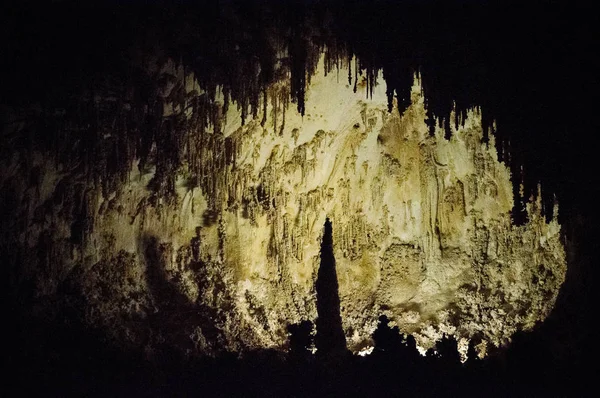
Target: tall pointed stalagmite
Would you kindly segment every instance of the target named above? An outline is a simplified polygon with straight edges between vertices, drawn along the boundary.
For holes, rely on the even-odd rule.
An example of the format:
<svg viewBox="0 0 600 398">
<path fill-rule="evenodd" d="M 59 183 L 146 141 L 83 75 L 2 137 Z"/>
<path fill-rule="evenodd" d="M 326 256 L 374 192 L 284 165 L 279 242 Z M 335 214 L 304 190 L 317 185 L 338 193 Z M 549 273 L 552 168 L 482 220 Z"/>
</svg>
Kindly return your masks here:
<svg viewBox="0 0 600 398">
<path fill-rule="evenodd" d="M 317 351 L 317 355 L 322 356 L 345 352 L 346 348 L 346 341 L 342 326 L 342 321 L 340 311 L 340 303 L 335 262 L 333 251 L 332 225 L 328 217 L 324 226 L 324 232 L 321 247 L 321 260 L 316 283 L 318 317 L 316 321 L 316 329 L 317 331 L 315 340 Z"/>
</svg>

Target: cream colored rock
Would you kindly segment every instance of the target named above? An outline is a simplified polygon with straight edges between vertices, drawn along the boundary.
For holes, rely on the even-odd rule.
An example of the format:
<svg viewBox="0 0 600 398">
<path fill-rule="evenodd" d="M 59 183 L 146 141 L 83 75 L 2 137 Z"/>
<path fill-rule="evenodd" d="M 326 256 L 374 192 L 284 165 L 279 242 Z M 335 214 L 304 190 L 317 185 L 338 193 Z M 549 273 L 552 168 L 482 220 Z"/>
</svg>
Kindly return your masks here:
<svg viewBox="0 0 600 398">
<path fill-rule="evenodd" d="M 429 348 L 444 333 L 455 334 L 463 348 L 474 334 L 495 345 L 505 343 L 516 330 L 531 328 L 537 320 L 543 320 L 552 308 L 567 269 L 557 218 L 546 224 L 537 201 L 528 204 L 530 221 L 520 228 L 511 224 L 512 192 L 509 169 L 498 161 L 492 136 L 489 146 L 482 143 L 481 113 L 476 109 L 469 111 L 463 125 L 447 141 L 441 128 L 431 137 L 425 122 L 427 117 L 419 81 L 415 78 L 411 104 L 403 115 L 388 113 L 384 82 L 374 88 L 372 99 L 367 99 L 362 85 L 356 93 L 337 81 L 336 74 L 313 76 L 306 98 L 306 114 L 302 118 L 288 102 L 285 84 L 271 86 L 266 114 L 240 124 L 240 110 L 231 105 L 221 118 L 222 132 L 210 132 L 187 143 L 188 158 L 177 179 L 175 199 L 155 197 L 147 187 L 156 170 L 133 165 L 126 183 L 107 197 L 98 186 L 84 193 L 94 223 L 80 246 L 69 244 L 70 231 L 58 206 L 51 221 L 36 225 L 26 238 L 30 248 L 38 244 L 44 231 L 53 229 L 53 278 L 39 273 L 39 291 L 49 295 L 71 274 L 84 293 L 89 322 L 103 326 L 118 339 L 146 345 L 143 335 L 182 346 L 189 353 L 209 353 L 215 350 L 282 346 L 286 339 L 286 324 L 317 318 L 314 285 L 319 265 L 320 238 L 326 215 L 332 219 L 342 315 L 349 348 L 357 351 L 368 345 L 379 315 L 386 314 L 406 333 L 414 334 L 421 348 Z M 41 193 L 31 200 L 34 209 L 50 197 L 66 171 L 56 169 L 41 156 L 36 161 L 44 171 Z M 201 95 L 198 85 L 178 67 L 169 64 L 170 76 L 161 95 L 168 96 L 180 78 L 188 94 Z M 179 328 L 175 338 L 151 320 L 160 315 L 162 321 Z M 190 188 L 185 181 L 188 174 L 199 177 L 200 187 Z M 177 111 L 175 106 L 165 103 L 166 117 Z"/>
</svg>

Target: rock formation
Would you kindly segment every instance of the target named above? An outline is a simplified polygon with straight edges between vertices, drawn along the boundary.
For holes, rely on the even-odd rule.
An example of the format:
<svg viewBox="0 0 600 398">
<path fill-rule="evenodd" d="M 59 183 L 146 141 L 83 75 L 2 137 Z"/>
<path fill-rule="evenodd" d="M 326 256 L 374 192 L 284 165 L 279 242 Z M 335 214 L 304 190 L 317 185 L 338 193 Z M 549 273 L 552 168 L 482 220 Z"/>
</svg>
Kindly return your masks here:
<svg viewBox="0 0 600 398">
<path fill-rule="evenodd" d="M 317 312 L 315 345 L 317 350 L 317 355 L 323 356 L 332 355 L 343 355 L 346 350 L 346 343 L 340 312 L 340 304 L 338 284 L 335 262 L 335 258 L 333 253 L 332 226 L 330 220 L 326 219 L 323 235 L 320 255 L 321 259 L 318 272 L 318 276 L 315 284 L 315 288 L 317 297 Z"/>
<path fill-rule="evenodd" d="M 565 276 L 566 262 L 556 213 L 549 223 L 543 216 L 539 199 L 527 202 L 528 222 L 519 226 L 512 224 L 513 186 L 509 169 L 498 159 L 493 135 L 485 143 L 480 109 L 470 109 L 447 137 L 443 121 L 429 119 L 418 76 L 403 112 L 388 112 L 389 94 L 383 81 L 357 76 L 356 89 L 339 81 L 336 73 L 312 75 L 301 114 L 290 102 L 290 85 L 279 80 L 267 88 L 254 115 L 249 104 L 230 103 L 228 94 L 217 89 L 215 98 L 203 90 L 184 66 L 171 61 L 144 69 L 156 93 L 155 102 L 141 106 L 106 93 L 91 95 L 81 105 L 87 128 L 68 121 L 51 129 L 24 123 L 10 123 L 2 135 L 9 141 L 30 135 L 36 139 L 14 145 L 19 149 L 2 158 L 1 179 L 3 254 L 12 276 L 11 288 L 20 292 L 32 281 L 32 307 L 37 314 L 54 314 L 75 303 L 87 323 L 105 331 L 121 344 L 145 348 L 150 356 L 155 348 L 166 343 L 192 356 L 261 347 L 279 347 L 286 341 L 286 325 L 317 319 L 315 283 L 320 262 L 320 245 L 325 217 L 331 217 L 342 320 L 348 348 L 356 351 L 367 345 L 380 315 L 385 314 L 405 333 L 412 333 L 422 349 L 430 348 L 443 333 L 455 335 L 465 353 L 470 338 L 476 335 L 489 344 L 502 345 L 517 330 L 528 329 L 549 314 Z M 342 64 L 338 74 L 345 77 L 349 72 Z"/>
</svg>

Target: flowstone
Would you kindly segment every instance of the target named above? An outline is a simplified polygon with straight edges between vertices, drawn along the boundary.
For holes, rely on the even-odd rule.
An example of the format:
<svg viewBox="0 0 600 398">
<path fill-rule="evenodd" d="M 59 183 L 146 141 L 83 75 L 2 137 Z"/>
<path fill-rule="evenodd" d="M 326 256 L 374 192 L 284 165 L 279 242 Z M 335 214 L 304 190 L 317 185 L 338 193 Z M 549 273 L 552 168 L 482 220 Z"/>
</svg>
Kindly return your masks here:
<svg viewBox="0 0 600 398">
<path fill-rule="evenodd" d="M 420 81 L 415 77 L 410 104 L 401 116 L 397 110 L 389 112 L 385 83 L 370 88 L 373 98 L 366 99 L 364 83 L 356 91 L 337 82 L 335 73 L 313 76 L 307 92 L 303 118 L 288 101 L 289 88 L 279 82 L 270 88 L 263 112 L 240 123 L 242 109 L 224 105 L 222 98 L 203 105 L 203 118 L 198 119 L 184 102 L 200 104 L 206 97 L 182 68 L 169 63 L 161 73 L 171 72 L 170 85 L 162 90 L 164 134 L 173 134 L 181 142 L 176 161 L 159 142 L 130 158 L 118 182 L 107 184 L 103 175 L 64 166 L 44 153 L 21 154 L 3 162 L 2 186 L 15 196 L 15 213 L 28 227 L 14 238 L 27 274 L 35 279 L 38 308 L 48 305 L 47 298 L 64 296 L 61 286 L 70 285 L 82 300 L 86 321 L 105 330 L 119 341 L 139 346 L 171 344 L 190 354 L 208 354 L 221 350 L 283 346 L 287 325 L 317 319 L 315 288 L 324 218 L 331 218 L 343 325 L 349 349 L 357 351 L 368 345 L 379 316 L 384 314 L 405 333 L 412 333 L 422 349 L 431 348 L 444 332 L 455 335 L 461 347 L 475 335 L 492 344 L 503 344 L 517 330 L 528 329 L 549 314 L 565 276 L 566 262 L 557 217 L 547 223 L 536 198 L 527 203 L 529 221 L 520 227 L 512 224 L 513 188 L 509 169 L 497 159 L 493 136 L 484 144 L 480 110 L 470 110 L 448 140 L 441 126 L 431 136 Z M 106 130 L 106 145 L 116 139 Z M 172 94 L 182 89 L 183 97 Z"/>
</svg>

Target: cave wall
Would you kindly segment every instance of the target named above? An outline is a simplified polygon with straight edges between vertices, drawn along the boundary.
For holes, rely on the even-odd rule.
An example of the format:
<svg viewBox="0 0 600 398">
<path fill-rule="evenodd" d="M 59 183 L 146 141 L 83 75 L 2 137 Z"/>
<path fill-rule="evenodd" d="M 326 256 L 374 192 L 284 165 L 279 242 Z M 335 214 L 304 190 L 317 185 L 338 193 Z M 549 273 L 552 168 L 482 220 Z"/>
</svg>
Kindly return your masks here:
<svg viewBox="0 0 600 398">
<path fill-rule="evenodd" d="M 13 294 L 28 296 L 28 307 L 39 316 L 53 316 L 74 305 L 85 322 L 104 331 L 116 341 L 151 351 L 166 344 L 189 354 L 210 354 L 218 351 L 284 346 L 287 324 L 316 319 L 315 287 L 323 222 L 331 218 L 343 324 L 349 348 L 357 350 L 368 344 L 378 316 L 385 313 L 403 332 L 414 334 L 420 346 L 427 349 L 445 333 L 456 335 L 463 349 L 474 335 L 497 346 L 507 341 L 516 330 L 529 329 L 549 314 L 565 276 L 566 263 L 556 211 L 552 220 L 545 219 L 539 197 L 526 203 L 529 221 L 519 227 L 512 223 L 513 189 L 510 170 L 498 158 L 493 135 L 485 142 L 480 109 L 469 109 L 447 138 L 446 123 L 429 119 L 419 77 L 414 78 L 410 101 L 404 112 L 388 112 L 389 97 L 383 78 L 374 87 L 366 76 L 357 77 L 356 90 L 342 82 L 353 62 L 340 66 L 337 73 L 315 74 L 307 87 L 303 116 L 290 101 L 290 84 L 283 79 L 268 86 L 257 107 L 231 102 L 226 92 L 217 88 L 214 95 L 201 89 L 192 72 L 175 61 L 151 59 L 143 64 L 143 78 L 154 89 L 153 101 L 142 105 L 107 92 L 94 93 L 81 100 L 88 128 L 66 119 L 54 128 L 24 121 L 7 125 L 3 134 L 10 140 L 29 135 L 35 139 L 3 158 L 1 179 L 3 210 L 3 252 Z M 92 119 L 94 140 L 86 141 L 89 133 Z M 52 145 L 36 145 L 42 136 Z M 323 57 L 316 70 L 325 68 Z"/>
</svg>

